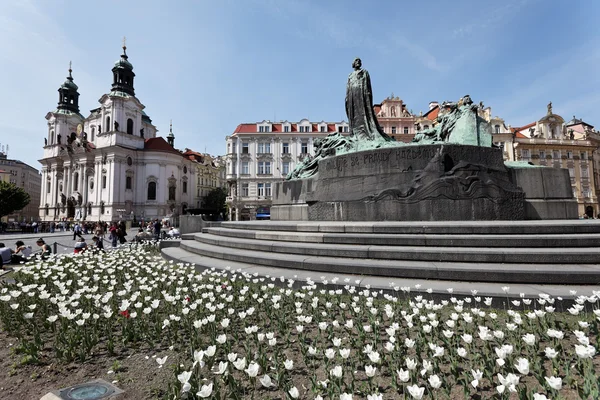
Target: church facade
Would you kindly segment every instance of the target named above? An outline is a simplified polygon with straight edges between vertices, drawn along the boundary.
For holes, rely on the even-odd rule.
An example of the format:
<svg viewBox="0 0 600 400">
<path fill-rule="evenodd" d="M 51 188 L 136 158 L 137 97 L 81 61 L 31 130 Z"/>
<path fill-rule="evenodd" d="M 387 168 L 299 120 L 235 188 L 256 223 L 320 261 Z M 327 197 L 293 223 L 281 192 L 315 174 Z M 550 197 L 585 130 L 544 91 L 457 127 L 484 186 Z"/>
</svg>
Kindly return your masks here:
<svg viewBox="0 0 600 400">
<path fill-rule="evenodd" d="M 59 88 L 59 100 L 57 109 L 46 114 L 47 128 L 42 165 L 42 185 L 39 214 L 42 221 L 55 221 L 67 219 L 95 221 L 111 221 L 130 219 L 145 220 L 175 216 L 184 212 L 193 201 L 196 184 L 194 162 L 174 148 L 174 136 L 171 128 L 166 140 L 157 135 L 158 130 L 144 111 L 145 107 L 135 95 L 134 86 L 135 73 L 123 45 L 123 53 L 112 69 L 113 82 L 110 92 L 99 99 L 99 104 L 86 118 L 79 112 L 79 96 L 78 87 L 74 82 L 71 68 L 65 82 Z"/>
</svg>

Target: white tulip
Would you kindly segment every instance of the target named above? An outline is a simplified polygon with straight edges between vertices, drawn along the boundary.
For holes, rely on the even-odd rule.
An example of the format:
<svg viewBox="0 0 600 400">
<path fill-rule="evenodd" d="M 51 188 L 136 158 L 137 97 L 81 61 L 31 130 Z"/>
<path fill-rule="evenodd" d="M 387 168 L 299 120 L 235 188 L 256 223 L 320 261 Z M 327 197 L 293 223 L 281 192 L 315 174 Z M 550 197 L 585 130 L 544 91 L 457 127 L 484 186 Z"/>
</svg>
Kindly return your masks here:
<svg viewBox="0 0 600 400">
<path fill-rule="evenodd" d="M 287 370 L 292 370 L 293 368 L 294 362 L 292 360 L 286 359 L 284 362 L 284 368 Z"/>
<path fill-rule="evenodd" d="M 257 376 L 260 369 L 259 365 L 255 362 L 254 361 L 250 363 L 248 367 L 245 371 L 249 376 L 249 377 L 253 378 Z"/>
<path fill-rule="evenodd" d="M 529 373 L 529 363 L 527 359 L 523 358 L 516 359 L 517 363 L 517 364 L 514 365 L 517 370 L 523 375 L 528 375 Z"/>
<path fill-rule="evenodd" d="M 372 377 L 375 375 L 376 371 L 377 368 L 370 365 L 366 365 L 368 366 L 365 366 L 365 372 L 367 376 L 368 377 Z"/>
<path fill-rule="evenodd" d="M 299 393 L 298 389 L 294 386 L 287 392 L 289 393 L 291 397 L 295 399 L 299 397 Z"/>
<path fill-rule="evenodd" d="M 401 382 L 408 382 L 408 381 L 410 378 L 410 373 L 408 369 L 406 371 L 401 368 L 400 370 L 396 371 Z"/>
<path fill-rule="evenodd" d="M 423 396 L 425 388 L 423 387 L 419 387 L 419 386 L 415 384 L 416 385 L 407 386 L 407 388 L 411 397 L 417 400 L 420 400 Z"/>
<path fill-rule="evenodd" d="M 435 375 L 431 375 L 428 380 L 430 384 L 434 389 L 438 389 L 440 386 L 441 388 L 442 382 L 441 380 L 437 375 L 433 374 Z"/>
<path fill-rule="evenodd" d="M 203 385 L 200 390 L 200 391 L 196 393 L 197 395 L 198 396 L 202 398 L 206 398 L 211 396 L 213 389 L 213 384 L 212 382 L 208 385 Z"/>
<path fill-rule="evenodd" d="M 336 366 L 331 370 L 330 371 L 330 375 L 333 377 L 338 378 L 338 379 L 342 377 L 343 371 L 341 366 Z"/>
<path fill-rule="evenodd" d="M 259 380 L 263 387 L 268 388 L 269 388 L 276 385 L 274 384 L 269 376 L 265 374 L 262 378 L 259 378 Z"/>
<path fill-rule="evenodd" d="M 552 376 L 550 377 L 545 377 L 545 379 L 548 384 L 552 389 L 557 390 L 557 391 L 562 389 L 562 380 L 560 377 L 556 377 Z"/>
<path fill-rule="evenodd" d="M 220 363 L 219 361 L 218 370 L 214 373 L 220 375 L 226 372 L 228 364 L 229 363 L 225 362 L 221 361 Z"/>
</svg>

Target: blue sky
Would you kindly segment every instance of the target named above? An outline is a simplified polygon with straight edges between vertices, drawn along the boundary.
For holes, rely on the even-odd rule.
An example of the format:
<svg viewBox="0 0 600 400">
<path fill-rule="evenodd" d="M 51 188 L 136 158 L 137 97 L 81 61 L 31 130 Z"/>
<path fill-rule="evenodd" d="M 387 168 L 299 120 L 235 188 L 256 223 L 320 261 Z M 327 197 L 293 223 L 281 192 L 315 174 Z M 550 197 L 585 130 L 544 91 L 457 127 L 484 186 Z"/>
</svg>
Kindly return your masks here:
<svg viewBox="0 0 600 400">
<path fill-rule="evenodd" d="M 122 36 L 127 36 L 128 53 L 136 74 L 136 94 L 164 137 L 172 118 L 177 147 L 215 154 L 225 153 L 225 138 L 240 123 L 267 119 L 296 121 L 306 117 L 313 121 L 339 121 L 346 118 L 344 108 L 345 83 L 354 57 L 360 56 L 371 75 L 375 103 L 393 93 L 403 99 L 413 112 L 426 111 L 430 101 L 455 100 L 466 94 L 492 107 L 493 113 L 513 126 L 522 126 L 545 115 L 547 102 L 553 101 L 554 111 L 569 120 L 573 114 L 600 128 L 600 76 L 598 66 L 600 62 L 600 1 L 551 1 L 537 0 L 408 2 L 404 1 L 294 0 L 147 1 L 7 1 L 0 3 L 0 82 L 3 94 L 0 98 L 0 144 L 10 146 L 9 157 L 20 159 L 38 168 L 46 130 L 45 114 L 56 107 L 59 87 L 67 75 L 68 61 L 73 60 L 73 76 L 79 88 L 81 112 L 85 117 L 111 85 L 111 68 L 121 53 Z"/>
</svg>

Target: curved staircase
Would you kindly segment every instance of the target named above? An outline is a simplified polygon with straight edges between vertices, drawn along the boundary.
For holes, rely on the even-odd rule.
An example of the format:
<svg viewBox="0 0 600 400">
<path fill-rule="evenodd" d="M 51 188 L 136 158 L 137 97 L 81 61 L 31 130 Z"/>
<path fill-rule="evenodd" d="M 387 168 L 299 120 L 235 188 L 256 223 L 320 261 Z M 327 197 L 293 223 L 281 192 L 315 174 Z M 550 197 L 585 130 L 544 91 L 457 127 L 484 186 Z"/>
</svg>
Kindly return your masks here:
<svg viewBox="0 0 600 400">
<path fill-rule="evenodd" d="M 308 222 L 280 221 L 223 222 L 219 227 L 204 228 L 203 232 L 184 236 L 179 248 L 162 249 L 165 257 L 195 264 L 203 268 L 229 268 L 257 272 L 261 275 L 282 276 L 303 280 L 310 276 L 314 281 L 324 275 L 330 280 L 335 276 L 379 288 L 412 286 L 420 282 L 422 290 L 430 288 L 435 292 L 444 292 L 452 286 L 454 293 L 471 294 L 471 290 L 478 289 L 481 295 L 506 296 L 503 286 L 511 286 L 510 293 L 517 296 L 521 293 L 537 296 L 541 292 L 569 298 L 571 290 L 589 293 L 600 285 L 600 220 L 569 220 L 563 221 L 408 222 Z"/>
</svg>

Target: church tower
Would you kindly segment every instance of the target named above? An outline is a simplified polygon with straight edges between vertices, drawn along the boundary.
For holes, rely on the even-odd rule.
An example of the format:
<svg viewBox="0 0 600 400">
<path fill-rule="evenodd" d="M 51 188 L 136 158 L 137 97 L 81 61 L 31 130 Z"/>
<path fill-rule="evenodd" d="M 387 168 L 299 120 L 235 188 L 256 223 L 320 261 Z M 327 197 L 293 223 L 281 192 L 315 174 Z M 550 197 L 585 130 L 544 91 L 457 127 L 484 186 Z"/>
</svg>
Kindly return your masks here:
<svg viewBox="0 0 600 400">
<path fill-rule="evenodd" d="M 135 75 L 132 64 L 128 61 L 128 57 L 126 51 L 125 38 L 123 41 L 123 53 L 112 69 L 113 75 L 112 91 L 118 91 L 126 93 L 132 96 L 135 96 L 134 87 L 134 79 Z"/>
<path fill-rule="evenodd" d="M 57 110 L 70 111 L 78 114 L 79 112 L 78 100 L 79 100 L 78 86 L 73 82 L 71 63 L 69 63 L 69 75 L 66 80 L 61 86 L 58 90 L 59 94 L 59 100 Z"/>
<path fill-rule="evenodd" d="M 168 135 L 167 136 L 167 140 L 168 144 L 174 147 L 174 143 L 175 137 L 172 131 L 172 121 L 171 119 L 170 126 L 170 130 Z"/>
<path fill-rule="evenodd" d="M 48 120 L 48 135 L 44 145 L 49 146 L 66 144 L 68 138 L 75 134 L 77 125 L 83 122 L 84 118 L 79 111 L 79 99 L 78 86 L 74 83 L 72 75 L 72 66 L 69 62 L 69 74 L 65 81 L 58 90 L 59 94 L 59 100 L 56 110 L 48 113 L 45 118 Z"/>
</svg>

